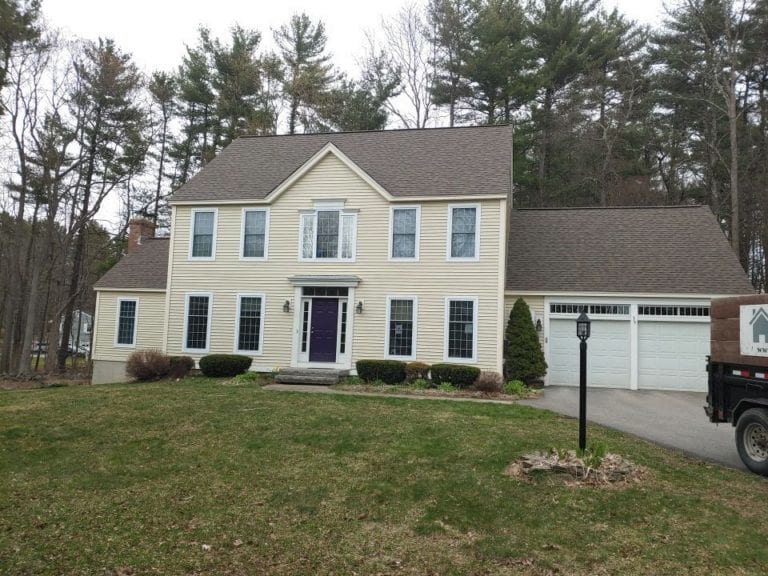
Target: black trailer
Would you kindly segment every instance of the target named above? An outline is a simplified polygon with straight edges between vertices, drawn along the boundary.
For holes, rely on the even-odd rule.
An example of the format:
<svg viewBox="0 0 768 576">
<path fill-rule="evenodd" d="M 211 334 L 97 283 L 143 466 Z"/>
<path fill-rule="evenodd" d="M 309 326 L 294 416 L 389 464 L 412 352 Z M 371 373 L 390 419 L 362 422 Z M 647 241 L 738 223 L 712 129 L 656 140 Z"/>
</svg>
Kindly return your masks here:
<svg viewBox="0 0 768 576">
<path fill-rule="evenodd" d="M 705 411 L 712 423 L 730 422 L 736 429 L 736 443 L 739 454 L 744 463 L 751 471 L 768 477 L 768 368 L 744 364 L 717 362 L 708 358 L 708 393 Z"/>
</svg>

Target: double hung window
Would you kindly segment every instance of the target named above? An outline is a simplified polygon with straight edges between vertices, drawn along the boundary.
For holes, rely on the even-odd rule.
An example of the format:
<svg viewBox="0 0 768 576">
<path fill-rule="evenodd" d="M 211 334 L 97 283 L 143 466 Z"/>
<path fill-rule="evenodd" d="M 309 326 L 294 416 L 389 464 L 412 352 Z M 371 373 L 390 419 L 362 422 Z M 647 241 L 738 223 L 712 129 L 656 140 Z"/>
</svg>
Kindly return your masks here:
<svg viewBox="0 0 768 576">
<path fill-rule="evenodd" d="M 184 341 L 183 351 L 201 352 L 205 352 L 209 349 L 210 323 L 210 310 L 211 296 L 206 294 L 188 294 L 186 298 Z"/>
<path fill-rule="evenodd" d="M 390 243 L 390 259 L 395 260 L 418 260 L 419 229 L 420 211 L 419 207 L 395 207 L 391 208 L 390 225 L 391 234 Z"/>
<path fill-rule="evenodd" d="M 479 254 L 480 205 L 451 205 L 449 209 L 449 217 L 448 260 L 478 260 Z"/>
<path fill-rule="evenodd" d="M 446 299 L 446 335 L 445 354 L 446 360 L 474 362 L 477 356 L 477 302 L 475 298 L 452 297 Z"/>
<path fill-rule="evenodd" d="M 236 339 L 236 351 L 254 354 L 261 354 L 263 332 L 264 298 L 262 295 L 242 295 L 238 297 L 238 309 Z"/>
<path fill-rule="evenodd" d="M 416 334 L 416 297 L 397 296 L 388 298 L 388 305 L 386 343 L 386 356 L 396 358 L 411 359 L 415 358 Z"/>
<path fill-rule="evenodd" d="M 214 258 L 215 250 L 216 218 L 216 209 L 212 210 L 192 210 L 191 219 L 190 259 L 202 259 L 209 260 Z"/>
<path fill-rule="evenodd" d="M 115 342 L 116 346 L 121 346 L 132 347 L 135 345 L 137 321 L 138 303 L 137 299 L 121 299 L 118 300 L 118 313 Z"/>
<path fill-rule="evenodd" d="M 268 211 L 265 209 L 244 209 L 242 221 L 242 236 L 241 257 L 244 259 L 266 259 L 267 255 L 267 243 Z"/>
</svg>

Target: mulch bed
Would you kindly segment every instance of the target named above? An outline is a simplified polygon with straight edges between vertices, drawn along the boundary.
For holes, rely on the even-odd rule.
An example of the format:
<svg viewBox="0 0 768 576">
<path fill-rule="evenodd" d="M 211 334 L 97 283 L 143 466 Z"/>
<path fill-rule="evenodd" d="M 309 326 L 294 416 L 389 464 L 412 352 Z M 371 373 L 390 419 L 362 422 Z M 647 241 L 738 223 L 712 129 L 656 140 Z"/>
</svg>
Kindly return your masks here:
<svg viewBox="0 0 768 576">
<path fill-rule="evenodd" d="M 579 458 L 575 451 L 557 451 L 553 450 L 548 452 L 537 452 L 524 455 L 512 463 L 505 469 L 504 473 L 515 478 L 530 479 L 533 474 L 549 473 L 564 478 L 569 485 L 580 485 L 601 486 L 635 484 L 641 481 L 647 473 L 645 469 L 616 454 L 610 453 L 605 454 L 597 463 L 590 464 L 590 458 Z"/>
</svg>

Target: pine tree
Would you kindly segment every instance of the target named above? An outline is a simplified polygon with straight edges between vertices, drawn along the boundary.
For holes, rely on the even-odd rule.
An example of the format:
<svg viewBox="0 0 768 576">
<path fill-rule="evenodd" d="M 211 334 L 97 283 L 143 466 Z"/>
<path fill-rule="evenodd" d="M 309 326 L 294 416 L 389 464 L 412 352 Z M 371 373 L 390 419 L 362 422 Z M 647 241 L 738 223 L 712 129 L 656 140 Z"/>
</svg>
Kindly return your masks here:
<svg viewBox="0 0 768 576">
<path fill-rule="evenodd" d="M 547 367 L 540 342 L 533 323 L 529 306 L 522 298 L 518 298 L 514 304 L 510 314 L 505 334 L 505 375 L 507 379 L 519 380 L 528 383 L 545 375 Z"/>
<path fill-rule="evenodd" d="M 311 130 L 316 120 L 315 108 L 322 103 L 334 79 L 330 62 L 330 56 L 326 51 L 327 39 L 323 22 L 313 23 L 307 14 L 293 15 L 288 25 L 284 25 L 274 32 L 275 41 L 279 47 L 285 70 L 285 77 L 283 89 L 289 108 L 288 126 L 290 134 L 295 134 L 298 123 L 301 123 L 305 131 Z"/>
</svg>

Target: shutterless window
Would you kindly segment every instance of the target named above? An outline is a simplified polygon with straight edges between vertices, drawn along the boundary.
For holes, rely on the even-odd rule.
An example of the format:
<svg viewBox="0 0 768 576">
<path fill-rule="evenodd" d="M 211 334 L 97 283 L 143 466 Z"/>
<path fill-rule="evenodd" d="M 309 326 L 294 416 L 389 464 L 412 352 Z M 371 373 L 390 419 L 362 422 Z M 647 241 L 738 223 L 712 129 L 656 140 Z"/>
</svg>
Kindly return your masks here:
<svg viewBox="0 0 768 576">
<path fill-rule="evenodd" d="M 391 356 L 402 356 L 409 357 L 413 355 L 414 301 L 410 299 L 391 299 L 390 304 L 388 353 Z"/>
<path fill-rule="evenodd" d="M 394 208 L 392 214 L 392 258 L 416 258 L 417 226 L 417 208 Z"/>
<path fill-rule="evenodd" d="M 193 213 L 193 232 L 192 257 L 208 258 L 212 257 L 213 247 L 214 221 L 215 213 L 211 211 L 207 212 L 198 211 Z"/>
<path fill-rule="evenodd" d="M 240 297 L 240 310 L 238 326 L 238 351 L 260 352 L 261 346 L 262 302 L 262 297 Z"/>
<path fill-rule="evenodd" d="M 454 359 L 469 359 L 473 358 L 474 345 L 474 329 L 475 311 L 474 301 L 470 300 L 449 300 L 448 339 L 448 357 Z"/>
<path fill-rule="evenodd" d="M 120 300 L 118 320 L 118 327 L 116 341 L 117 345 L 133 345 L 135 332 L 137 303 L 135 300 Z"/>
<path fill-rule="evenodd" d="M 244 258 L 262 258 L 265 256 L 266 234 L 266 211 L 262 210 L 249 210 L 245 212 L 244 220 L 243 255 Z"/>
<path fill-rule="evenodd" d="M 451 221 L 452 226 L 450 244 L 450 254 L 451 258 L 476 258 L 477 214 L 477 207 L 453 207 Z"/>
<path fill-rule="evenodd" d="M 304 260 L 327 259 L 351 260 L 354 256 L 354 250 L 356 227 L 356 214 L 348 213 L 338 210 L 319 210 L 319 211 L 301 215 L 300 258 Z"/>
<path fill-rule="evenodd" d="M 339 211 L 318 211 L 317 216 L 316 258 L 338 258 L 339 226 Z"/>
<path fill-rule="evenodd" d="M 209 296 L 189 296 L 187 308 L 187 332 L 185 340 L 185 345 L 186 349 L 199 349 L 203 350 L 207 348 L 209 305 Z"/>
</svg>

